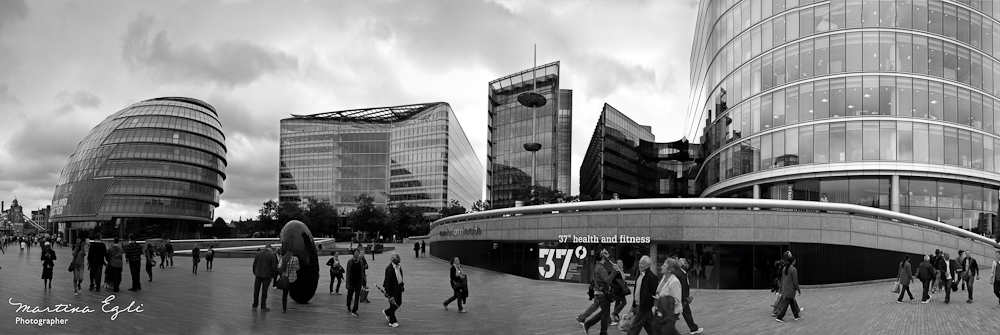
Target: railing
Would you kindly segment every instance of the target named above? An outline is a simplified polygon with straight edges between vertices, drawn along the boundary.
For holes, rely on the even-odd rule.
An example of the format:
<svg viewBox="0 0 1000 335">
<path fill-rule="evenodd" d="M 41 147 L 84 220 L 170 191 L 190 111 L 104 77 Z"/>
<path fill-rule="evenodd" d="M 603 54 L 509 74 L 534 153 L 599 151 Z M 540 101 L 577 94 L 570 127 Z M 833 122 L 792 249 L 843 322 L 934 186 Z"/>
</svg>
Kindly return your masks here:
<svg viewBox="0 0 1000 335">
<path fill-rule="evenodd" d="M 1000 244 L 988 238 L 951 225 L 912 215 L 876 208 L 850 204 L 810 201 L 730 198 L 659 198 L 651 199 L 608 200 L 541 205 L 507 208 L 455 215 L 437 220 L 430 225 L 432 229 L 441 225 L 469 220 L 530 214 L 547 214 L 556 212 L 614 210 L 623 209 L 704 209 L 713 208 L 728 209 L 786 209 L 815 212 L 823 211 L 830 212 L 839 212 L 887 219 L 938 230 L 986 244 L 995 248 L 1000 248 Z"/>
<path fill-rule="evenodd" d="M 30 223 L 34 228 L 40 232 L 46 232 L 47 230 L 46 228 L 37 223 L 27 216 L 23 214 L 22 213 L 23 218 L 26 223 Z"/>
</svg>

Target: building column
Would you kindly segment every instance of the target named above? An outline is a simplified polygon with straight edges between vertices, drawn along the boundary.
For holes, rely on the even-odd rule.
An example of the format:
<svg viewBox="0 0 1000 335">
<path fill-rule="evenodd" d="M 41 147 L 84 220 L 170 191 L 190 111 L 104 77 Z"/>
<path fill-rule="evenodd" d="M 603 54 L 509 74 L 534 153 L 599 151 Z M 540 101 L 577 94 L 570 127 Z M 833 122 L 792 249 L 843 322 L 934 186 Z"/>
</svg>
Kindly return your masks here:
<svg viewBox="0 0 1000 335">
<path fill-rule="evenodd" d="M 896 212 L 900 212 L 899 199 L 899 175 L 894 174 L 891 178 L 890 197 L 889 195 L 890 203 L 890 207 L 891 211 Z"/>
<path fill-rule="evenodd" d="M 754 184 L 753 187 L 753 199 L 760 199 L 760 185 L 758 184 Z"/>
<path fill-rule="evenodd" d="M 657 244 L 654 240 L 650 245 L 650 252 L 649 256 L 651 260 L 652 264 L 650 266 L 650 270 L 654 272 L 653 273 L 658 275 L 658 271 L 657 258 Z"/>
</svg>

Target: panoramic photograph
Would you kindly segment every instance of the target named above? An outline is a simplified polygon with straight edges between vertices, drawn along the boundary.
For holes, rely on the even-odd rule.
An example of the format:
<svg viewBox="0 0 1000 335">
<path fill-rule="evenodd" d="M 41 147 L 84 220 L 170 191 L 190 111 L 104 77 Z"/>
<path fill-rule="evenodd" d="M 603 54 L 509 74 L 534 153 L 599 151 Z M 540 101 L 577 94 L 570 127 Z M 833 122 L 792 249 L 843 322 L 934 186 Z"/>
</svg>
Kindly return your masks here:
<svg viewBox="0 0 1000 335">
<path fill-rule="evenodd" d="M 0 301 L 0 334 L 907 334 L 996 334 L 1000 329 L 1000 3 L 989 0 L 276 0 L 132 1 L 0 0 Z"/>
</svg>

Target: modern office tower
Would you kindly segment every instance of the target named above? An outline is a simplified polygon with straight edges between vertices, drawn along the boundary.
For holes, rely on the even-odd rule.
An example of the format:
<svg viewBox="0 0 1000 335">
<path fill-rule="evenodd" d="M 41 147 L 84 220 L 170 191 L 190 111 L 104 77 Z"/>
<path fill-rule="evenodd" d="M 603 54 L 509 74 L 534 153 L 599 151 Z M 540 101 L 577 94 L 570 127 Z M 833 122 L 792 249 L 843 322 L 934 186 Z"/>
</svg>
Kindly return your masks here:
<svg viewBox="0 0 1000 335">
<path fill-rule="evenodd" d="M 685 132 L 692 139 L 700 133 L 706 160 L 697 177 L 703 196 L 807 200 L 849 203 L 889 209 L 928 218 L 986 234 L 996 233 L 1000 173 L 1000 4 L 990 1 L 863 1 L 859 0 L 803 1 L 766 0 L 702 1 L 691 60 L 692 95 Z"/>
<path fill-rule="evenodd" d="M 697 167 L 698 145 L 689 143 L 686 139 L 665 143 L 656 143 L 650 126 L 640 125 L 610 105 L 605 103 L 580 169 L 580 196 L 586 195 L 592 200 L 609 200 L 616 195 L 621 199 L 697 197 L 693 175 Z"/>
<path fill-rule="evenodd" d="M 215 108 L 202 101 L 178 96 L 146 100 L 132 105 L 111 115 L 94 128 L 79 144 L 62 171 L 51 205 L 50 221 L 64 224 L 71 239 L 91 231 L 103 232 L 106 237 L 135 233 L 141 238 L 195 238 L 203 224 L 212 222 L 225 179 L 226 157 L 225 138 Z"/>
<path fill-rule="evenodd" d="M 490 82 L 488 99 L 489 113 L 489 131 L 486 184 L 486 193 L 494 208 L 513 207 L 517 196 L 533 184 L 570 194 L 570 179 L 572 119 L 572 90 L 559 89 L 559 61 L 516 73 Z M 521 105 L 516 98 L 524 92 L 533 92 L 543 95 L 547 101 L 545 105 L 534 109 Z M 538 143 L 543 146 L 535 155 L 535 165 L 532 164 L 532 153 L 523 148 L 525 143 Z"/>
<path fill-rule="evenodd" d="M 401 106 L 359 109 L 329 112 L 310 115 L 295 115 L 280 121 L 281 135 L 279 197 L 280 202 L 301 202 L 310 197 L 321 200 L 328 200 L 341 212 L 348 212 L 356 208 L 356 197 L 366 192 L 374 198 L 376 204 L 384 206 L 390 202 L 404 203 L 422 208 L 428 217 L 433 217 L 453 199 L 468 209 L 482 196 L 482 164 L 477 158 L 454 112 L 446 102 L 436 102 Z"/>
</svg>

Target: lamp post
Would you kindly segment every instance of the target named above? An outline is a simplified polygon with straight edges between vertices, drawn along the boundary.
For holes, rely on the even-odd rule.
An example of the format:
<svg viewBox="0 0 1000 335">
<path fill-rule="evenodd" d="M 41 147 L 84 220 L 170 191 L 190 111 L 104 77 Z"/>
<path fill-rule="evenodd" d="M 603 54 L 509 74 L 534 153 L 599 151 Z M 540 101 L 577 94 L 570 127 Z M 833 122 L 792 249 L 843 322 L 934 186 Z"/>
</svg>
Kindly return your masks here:
<svg viewBox="0 0 1000 335">
<path fill-rule="evenodd" d="M 535 45 L 534 64 L 532 70 L 532 87 L 531 91 L 520 94 L 517 99 L 520 104 L 526 107 L 531 108 L 532 112 L 532 142 L 523 144 L 524 149 L 532 153 L 532 172 L 530 178 L 531 195 L 534 196 L 534 187 L 536 183 L 536 154 L 542 147 L 541 143 L 537 143 L 537 132 L 537 109 L 545 105 L 547 101 L 545 97 L 538 93 L 534 92 L 536 88 L 535 75 L 537 64 L 537 45 Z"/>
</svg>

